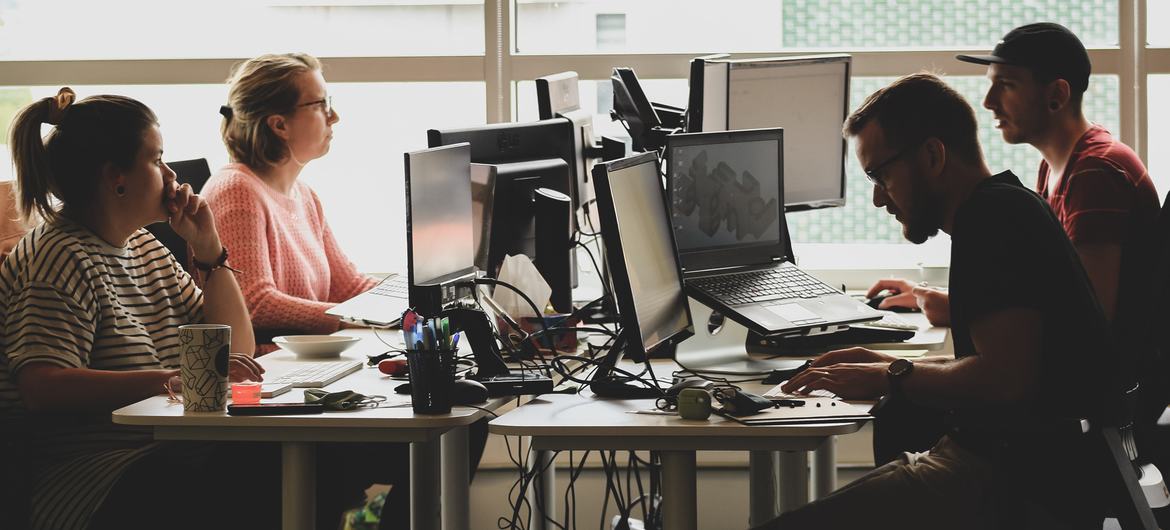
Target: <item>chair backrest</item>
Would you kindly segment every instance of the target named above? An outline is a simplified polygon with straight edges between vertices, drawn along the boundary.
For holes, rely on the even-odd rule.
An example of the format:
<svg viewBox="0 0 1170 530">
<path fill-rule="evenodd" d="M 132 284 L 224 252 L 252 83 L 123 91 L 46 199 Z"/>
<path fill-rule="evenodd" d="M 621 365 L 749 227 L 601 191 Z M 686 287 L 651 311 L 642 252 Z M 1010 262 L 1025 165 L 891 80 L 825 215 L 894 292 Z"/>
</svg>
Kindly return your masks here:
<svg viewBox="0 0 1170 530">
<path fill-rule="evenodd" d="M 190 184 L 194 192 L 199 193 L 211 175 L 209 165 L 206 159 L 199 159 L 170 162 L 166 164 L 176 173 L 178 184 Z M 147 227 L 161 243 L 169 249 L 179 263 L 186 269 L 189 264 L 189 259 L 186 241 L 181 238 L 166 222 L 152 224 Z"/>
</svg>

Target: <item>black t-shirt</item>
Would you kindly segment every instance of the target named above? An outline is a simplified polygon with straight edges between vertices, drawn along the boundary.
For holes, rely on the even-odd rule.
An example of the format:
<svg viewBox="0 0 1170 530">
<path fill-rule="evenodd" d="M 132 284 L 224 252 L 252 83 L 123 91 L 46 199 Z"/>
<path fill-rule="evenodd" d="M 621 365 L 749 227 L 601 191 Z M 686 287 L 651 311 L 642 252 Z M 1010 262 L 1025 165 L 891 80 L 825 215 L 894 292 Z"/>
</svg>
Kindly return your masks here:
<svg viewBox="0 0 1170 530">
<path fill-rule="evenodd" d="M 1048 419 L 1101 418 L 1102 400 L 1116 376 L 1118 364 L 1112 352 L 1108 325 L 1077 254 L 1060 224 L 1044 200 L 1021 184 L 1016 176 L 1006 171 L 981 182 L 956 213 L 953 226 L 950 283 L 951 324 L 956 358 L 978 355 L 970 336 L 970 323 L 998 311 L 1020 307 L 1038 310 L 1043 319 L 1042 348 L 1039 375 L 1028 398 L 1022 403 L 953 410 L 951 416 L 953 425 L 961 431 L 986 434 L 993 441 L 1020 441 L 1021 433 Z M 985 382 L 990 387 L 996 384 L 994 380 Z"/>
</svg>

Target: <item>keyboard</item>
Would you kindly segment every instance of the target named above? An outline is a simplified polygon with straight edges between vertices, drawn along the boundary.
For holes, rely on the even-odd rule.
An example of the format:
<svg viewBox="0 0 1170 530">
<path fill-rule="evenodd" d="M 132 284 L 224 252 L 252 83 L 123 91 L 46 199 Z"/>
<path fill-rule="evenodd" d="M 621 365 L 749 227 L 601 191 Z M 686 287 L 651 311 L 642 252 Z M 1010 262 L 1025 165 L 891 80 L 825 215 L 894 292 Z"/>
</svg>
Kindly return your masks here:
<svg viewBox="0 0 1170 530">
<path fill-rule="evenodd" d="M 840 292 L 794 267 L 782 267 L 770 269 L 698 278 L 687 281 L 729 304 L 743 304 L 797 298 L 813 298 Z"/>
<path fill-rule="evenodd" d="M 368 292 L 376 295 L 393 297 L 398 298 L 408 298 L 408 287 L 406 278 L 400 275 L 396 275 L 383 281 Z"/>
<path fill-rule="evenodd" d="M 915 324 L 898 317 L 893 313 L 884 310 L 882 319 L 875 321 L 870 321 L 855 325 L 898 330 L 915 332 L 919 330 L 919 326 Z"/>
<path fill-rule="evenodd" d="M 362 362 L 357 360 L 344 360 L 309 364 L 281 376 L 271 381 L 265 381 L 269 383 L 288 384 L 296 388 L 320 388 L 328 385 L 362 368 Z"/>
</svg>

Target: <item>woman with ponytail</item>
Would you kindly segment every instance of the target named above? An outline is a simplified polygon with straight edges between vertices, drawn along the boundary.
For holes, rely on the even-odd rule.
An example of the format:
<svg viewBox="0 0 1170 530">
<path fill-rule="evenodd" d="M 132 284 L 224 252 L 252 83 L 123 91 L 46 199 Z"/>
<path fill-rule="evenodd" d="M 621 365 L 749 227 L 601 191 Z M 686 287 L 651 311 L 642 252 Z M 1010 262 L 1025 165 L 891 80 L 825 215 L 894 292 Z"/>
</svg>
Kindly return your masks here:
<svg viewBox="0 0 1170 530">
<path fill-rule="evenodd" d="M 329 307 L 376 286 L 376 279 L 361 274 L 341 250 L 327 222 L 320 201 L 311 188 L 297 179 L 306 165 L 329 152 L 333 126 L 340 120 L 332 105 L 318 59 L 304 54 L 269 54 L 240 63 L 229 80 L 229 104 L 222 107 L 221 134 L 232 161 L 210 179 L 203 193 L 212 208 L 225 243 L 233 249 L 233 257 L 241 271 L 240 282 L 259 342 L 258 354 L 275 350 L 270 338 L 287 333 L 327 334 L 339 330 L 339 320 L 324 313 Z"/>
<path fill-rule="evenodd" d="M 22 427 L 28 443 L 26 454 L 3 454 L 6 460 L 20 459 L 30 469 L 31 528 L 134 528 L 171 525 L 181 495 L 208 496 L 197 485 L 199 476 L 215 481 L 211 471 L 224 468 L 204 465 L 219 448 L 202 445 L 152 442 L 151 432 L 112 424 L 111 411 L 158 394 L 177 378 L 180 352 L 178 326 L 191 323 L 218 323 L 232 326 L 232 352 L 230 369 L 232 380 L 261 380 L 263 371 L 251 357 L 255 342 L 240 288 L 225 263 L 227 254 L 208 206 L 186 185 L 176 186 L 175 175 L 162 161 L 163 139 L 154 113 L 139 101 L 119 96 L 93 96 L 74 103 L 74 91 L 64 87 L 56 96 L 28 104 L 14 119 L 10 140 L 18 187 L 17 200 L 24 214 L 35 212 L 45 221 L 23 237 L 0 267 L 0 416 Z M 200 268 L 198 285 L 144 226 L 165 220 L 190 244 Z M 224 513 L 209 509 L 183 521 L 195 524 L 200 516 Z M 47 137 L 41 138 L 42 123 L 53 126 Z M 208 498 L 207 507 L 224 505 Z"/>
</svg>

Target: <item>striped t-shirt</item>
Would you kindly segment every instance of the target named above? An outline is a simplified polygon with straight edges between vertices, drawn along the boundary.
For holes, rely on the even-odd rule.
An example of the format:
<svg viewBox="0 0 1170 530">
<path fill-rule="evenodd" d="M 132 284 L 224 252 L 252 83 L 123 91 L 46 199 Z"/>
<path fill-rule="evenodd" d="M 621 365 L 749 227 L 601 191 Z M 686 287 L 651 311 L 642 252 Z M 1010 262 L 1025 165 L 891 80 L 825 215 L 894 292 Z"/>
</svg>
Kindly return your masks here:
<svg viewBox="0 0 1170 530">
<path fill-rule="evenodd" d="M 66 367 L 118 371 L 179 368 L 178 326 L 202 321 L 202 293 L 165 247 L 143 228 L 132 234 L 125 248 L 114 247 L 87 229 L 65 218 L 38 226 L 25 236 L 0 266 L 0 416 L 22 419 L 28 427 L 28 455 L 6 455 L 2 458 L 24 458 L 33 469 L 31 528 L 83 528 L 127 466 L 153 449 L 149 430 L 113 425 L 110 413 L 36 414 L 27 412 L 16 384 L 22 369 L 34 362 Z"/>
</svg>

